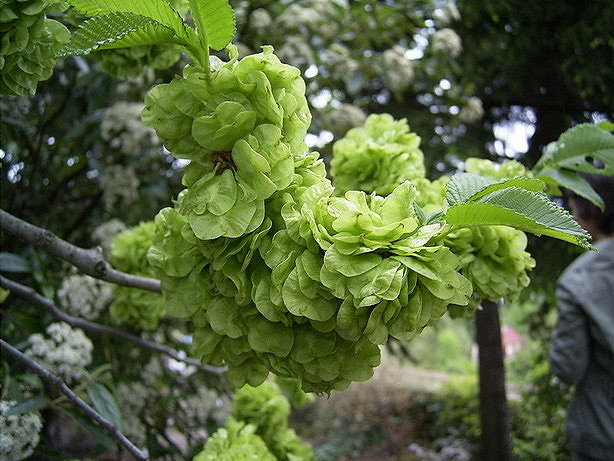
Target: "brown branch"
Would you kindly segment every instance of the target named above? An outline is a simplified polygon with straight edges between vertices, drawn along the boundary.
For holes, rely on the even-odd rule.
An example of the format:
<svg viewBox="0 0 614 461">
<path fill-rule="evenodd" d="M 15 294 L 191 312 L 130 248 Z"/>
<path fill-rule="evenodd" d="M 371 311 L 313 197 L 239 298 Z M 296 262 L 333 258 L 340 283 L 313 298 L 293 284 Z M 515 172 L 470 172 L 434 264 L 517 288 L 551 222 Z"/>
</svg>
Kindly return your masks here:
<svg viewBox="0 0 614 461">
<path fill-rule="evenodd" d="M 5 230 L 32 244 L 36 247 L 72 264 L 84 273 L 93 277 L 120 285 L 161 293 L 160 280 L 136 276 L 118 271 L 110 267 L 98 250 L 94 249 L 84 249 L 71 244 L 61 239 L 50 231 L 33 225 L 14 216 L 0 209 L 0 227 Z"/>
<path fill-rule="evenodd" d="M 148 458 L 147 454 L 142 451 L 130 442 L 119 430 L 116 426 L 97 412 L 70 389 L 59 377 L 52 373 L 0 338 L 0 347 L 30 368 L 45 381 L 57 388 L 67 397 L 69 401 L 79 408 L 106 430 L 133 455 L 136 459 L 146 461 Z"/>
<path fill-rule="evenodd" d="M 148 341 L 120 330 L 83 319 L 71 316 L 62 311 L 50 300 L 40 295 L 31 288 L 1 276 L 0 277 L 0 286 L 13 292 L 42 307 L 51 313 L 56 319 L 95 334 L 103 334 L 119 338 L 132 343 L 144 349 L 164 354 L 174 359 L 196 367 L 210 373 L 221 375 L 226 372 L 226 367 L 215 367 L 203 364 L 199 361 L 191 358 L 183 357 L 174 350 L 160 344 Z"/>
</svg>

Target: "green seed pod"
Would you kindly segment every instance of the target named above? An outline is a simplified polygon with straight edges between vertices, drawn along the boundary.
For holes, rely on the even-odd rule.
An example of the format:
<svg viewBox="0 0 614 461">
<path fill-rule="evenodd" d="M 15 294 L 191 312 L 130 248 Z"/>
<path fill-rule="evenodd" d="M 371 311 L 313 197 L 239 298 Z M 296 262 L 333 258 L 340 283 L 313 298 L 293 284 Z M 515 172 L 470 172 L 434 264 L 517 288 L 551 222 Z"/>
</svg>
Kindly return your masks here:
<svg viewBox="0 0 614 461">
<path fill-rule="evenodd" d="M 160 320 L 166 313 L 162 296 L 156 293 L 117 285 L 113 287 L 114 299 L 110 307 L 111 316 L 119 323 L 132 325 L 145 330 L 152 330 L 156 328 Z M 109 257 L 109 261 L 114 268 L 135 275 L 147 277 L 155 276 L 155 269 L 148 264 L 147 254 L 152 242 L 151 238 L 154 231 L 154 222 L 144 222 L 135 227 L 119 233 L 113 240 Z"/>
<path fill-rule="evenodd" d="M 180 53 L 176 46 L 170 45 L 153 45 L 151 46 L 138 46 L 97 51 L 91 54 L 96 60 L 98 67 L 104 72 L 114 77 L 121 79 L 129 79 L 137 77 L 142 74 L 147 68 L 154 69 L 168 69 L 180 60 Z"/>
<path fill-rule="evenodd" d="M 331 162 L 331 173 L 333 184 L 340 194 L 350 190 L 360 190 L 386 196 L 398 185 L 405 181 L 424 177 L 425 173 L 423 154 L 419 147 L 420 139 L 415 133 L 411 133 L 405 119 L 396 121 L 388 114 L 371 114 L 366 120 L 364 127 L 357 127 L 349 130 L 345 136 L 333 145 L 333 158 Z"/>
<path fill-rule="evenodd" d="M 155 88 L 147 94 L 143 116 L 144 122 L 154 128 L 164 144 L 176 157 L 190 159 L 183 181 L 188 188 L 179 199 L 179 210 L 187 219 L 196 236 L 203 241 L 223 237 L 236 238 L 251 232 L 261 225 L 264 219 L 264 200 L 291 184 L 295 167 L 293 156 L 305 152 L 304 137 L 311 118 L 304 95 L 305 85 L 298 70 L 281 63 L 268 46 L 262 53 L 238 60 L 235 52 L 227 64 L 213 58 L 213 72 L 207 76 L 197 67 L 187 67 L 183 77 Z"/>
<path fill-rule="evenodd" d="M 525 251 L 527 243 L 526 235 L 521 231 L 506 226 L 484 226 L 473 228 L 464 228 L 450 234 L 446 237 L 445 244 L 461 259 L 461 272 L 473 283 L 476 295 L 482 299 L 497 300 L 503 298 L 509 301 L 514 300 L 518 295 L 530 282 L 527 272 L 535 266 L 535 260 Z"/>
<path fill-rule="evenodd" d="M 0 5 L 0 32 L 2 36 L 0 44 L 0 93 L 15 95 L 34 94 L 39 81 L 48 79 L 52 74 L 56 61 L 55 53 L 66 43 L 70 40 L 70 32 L 58 21 L 46 18 L 45 14 L 62 12 L 68 7 L 65 3 L 55 0 L 25 0 L 17 1 L 1 0 Z"/>
</svg>

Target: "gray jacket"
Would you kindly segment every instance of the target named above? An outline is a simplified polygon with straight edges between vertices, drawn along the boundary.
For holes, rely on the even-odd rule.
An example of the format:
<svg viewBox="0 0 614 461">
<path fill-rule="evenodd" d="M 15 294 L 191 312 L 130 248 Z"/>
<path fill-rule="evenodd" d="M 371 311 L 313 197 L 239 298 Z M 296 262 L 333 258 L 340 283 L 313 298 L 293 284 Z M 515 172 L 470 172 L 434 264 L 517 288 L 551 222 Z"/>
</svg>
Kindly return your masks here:
<svg viewBox="0 0 614 461">
<path fill-rule="evenodd" d="M 595 243 L 600 253 L 590 251 L 582 254 L 566 269 L 558 280 L 556 293 L 558 302 L 559 316 L 550 346 L 550 363 L 553 371 L 563 382 L 576 385 L 568 413 L 567 428 L 567 438 L 574 452 L 599 459 L 612 459 L 614 451 L 614 238 L 609 238 Z"/>
</svg>

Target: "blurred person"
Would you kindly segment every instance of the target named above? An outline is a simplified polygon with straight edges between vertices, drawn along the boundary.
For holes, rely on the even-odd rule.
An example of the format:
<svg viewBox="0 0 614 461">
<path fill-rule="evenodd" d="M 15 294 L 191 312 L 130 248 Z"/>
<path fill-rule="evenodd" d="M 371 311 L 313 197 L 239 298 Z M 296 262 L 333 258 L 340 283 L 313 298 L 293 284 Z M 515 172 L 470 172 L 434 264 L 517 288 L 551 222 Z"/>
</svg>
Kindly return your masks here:
<svg viewBox="0 0 614 461">
<path fill-rule="evenodd" d="M 576 386 L 568 411 L 567 420 L 567 438 L 573 453 L 573 461 L 604 461 L 614 459 L 614 177 L 599 175 L 580 174 L 604 200 L 605 208 L 603 212 L 587 200 L 567 191 L 565 197 L 572 214 L 579 224 L 591 234 L 592 242 L 598 251 L 586 251 L 568 266 L 557 281 L 556 294 L 558 309 L 558 318 L 550 346 L 550 364 L 553 372 L 562 382 Z"/>
</svg>

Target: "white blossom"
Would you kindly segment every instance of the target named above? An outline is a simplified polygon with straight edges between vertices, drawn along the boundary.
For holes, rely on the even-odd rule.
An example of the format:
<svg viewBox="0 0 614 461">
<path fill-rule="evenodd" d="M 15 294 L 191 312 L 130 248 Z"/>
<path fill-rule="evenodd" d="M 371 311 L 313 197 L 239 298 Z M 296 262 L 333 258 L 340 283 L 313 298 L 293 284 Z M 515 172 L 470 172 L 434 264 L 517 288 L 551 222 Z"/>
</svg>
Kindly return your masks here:
<svg viewBox="0 0 614 461">
<path fill-rule="evenodd" d="M 142 150 L 143 144 L 153 144 L 158 142 L 154 130 L 143 124 L 140 117 L 144 104 L 120 101 L 106 109 L 100 128 L 102 138 L 110 143 L 112 147 L 117 148 L 122 152 L 129 155 L 138 155 Z"/>
<path fill-rule="evenodd" d="M 141 373 L 141 378 L 143 382 L 147 385 L 151 387 L 155 387 L 162 376 L 163 376 L 164 372 L 162 364 L 158 357 L 152 357 L 142 370 Z"/>
<path fill-rule="evenodd" d="M 336 43 L 328 48 L 325 52 L 325 59 L 332 73 L 333 73 L 343 79 L 351 75 L 359 69 L 359 64 L 352 58 L 351 51 L 343 45 Z"/>
<path fill-rule="evenodd" d="M 256 8 L 250 15 L 249 22 L 251 28 L 260 33 L 265 33 L 272 23 L 272 19 L 270 15 L 266 9 L 262 8 Z"/>
<path fill-rule="evenodd" d="M 178 403 L 189 426 L 194 427 L 204 427 L 208 419 L 211 419 L 221 426 L 226 419 L 230 410 L 230 404 L 228 398 L 220 395 L 215 391 L 205 387 L 200 387 L 197 393 L 184 397 L 180 397 Z"/>
<path fill-rule="evenodd" d="M 444 10 L 447 17 L 451 20 L 457 21 L 460 20 L 461 16 L 455 1 L 447 1 L 445 5 L 444 6 Z"/>
<path fill-rule="evenodd" d="M 338 33 L 340 24 L 339 11 L 330 0 L 311 0 L 311 8 L 318 13 L 321 19 L 319 23 L 315 24 L 317 33 L 326 38 L 332 38 Z M 344 7 L 344 12 L 348 8 L 347 3 Z"/>
<path fill-rule="evenodd" d="M 452 57 L 456 57 L 462 52 L 462 44 L 461 39 L 453 29 L 447 28 L 443 28 L 434 33 L 431 38 L 431 47 L 434 53 L 439 53 L 446 54 Z"/>
<path fill-rule="evenodd" d="M 440 23 L 444 25 L 448 24 L 453 21 L 458 21 L 461 17 L 460 13 L 456 4 L 454 1 L 447 1 L 443 6 L 435 11 L 436 17 Z"/>
<path fill-rule="evenodd" d="M 138 196 L 138 189 L 140 182 L 132 168 L 121 165 L 110 165 L 105 169 L 103 174 L 99 178 L 100 185 L 103 191 L 103 201 L 106 209 L 111 210 L 120 202 L 127 204 L 134 202 Z"/>
<path fill-rule="evenodd" d="M 93 344 L 81 329 L 73 328 L 65 322 L 57 322 L 49 325 L 46 330 L 49 340 L 39 333 L 31 335 L 28 339 L 29 346 L 25 351 L 26 355 L 53 373 L 58 375 L 67 382 L 79 381 L 84 375 L 83 368 L 91 364 Z"/>
<path fill-rule="evenodd" d="M 287 37 L 282 46 L 275 51 L 281 61 L 296 67 L 307 66 L 314 62 L 312 48 L 302 36 L 292 35 Z"/>
<path fill-rule="evenodd" d="M 127 226 L 120 220 L 114 218 L 96 227 L 92 233 L 92 240 L 100 245 L 105 256 L 108 255 L 110 250 L 113 239 L 116 235 L 128 229 Z"/>
<path fill-rule="evenodd" d="M 321 117 L 323 126 L 326 129 L 332 132 L 338 136 L 343 136 L 351 128 L 363 125 L 366 119 L 366 113 L 358 107 L 350 104 L 341 104 L 340 106 L 324 112 Z"/>
<path fill-rule="evenodd" d="M 481 120 L 484 114 L 482 102 L 478 97 L 473 96 L 468 98 L 465 106 L 460 110 L 459 117 L 460 120 L 465 123 L 475 123 Z"/>
<path fill-rule="evenodd" d="M 388 88 L 394 92 L 404 90 L 414 78 L 414 69 L 412 61 L 406 55 L 407 50 L 399 45 L 396 45 L 385 51 L 382 56 L 383 62 L 383 73 L 382 78 Z"/>
<path fill-rule="evenodd" d="M 323 20 L 319 13 L 315 10 L 311 8 L 307 8 L 297 4 L 298 3 L 292 3 L 284 10 L 282 14 L 277 17 L 275 21 L 275 26 L 289 30 L 296 29 L 301 25 L 310 26 L 318 26 Z"/>
<path fill-rule="evenodd" d="M 134 443 L 141 446 L 146 442 L 146 428 L 141 418 L 141 413 L 147 402 L 147 400 L 152 394 L 152 390 L 139 382 L 131 383 L 119 383 L 116 389 L 116 396 L 118 404 L 122 411 L 122 420 L 123 434 Z"/>
<path fill-rule="evenodd" d="M 6 400 L 0 400 L 0 461 L 13 461 L 22 460 L 30 456 L 39 442 L 42 423 L 40 415 L 37 411 L 24 413 L 19 415 L 6 416 L 7 411 L 14 406 L 17 402 Z"/>
<path fill-rule="evenodd" d="M 60 304 L 68 314 L 84 318 L 90 320 L 95 320 L 108 305 L 111 301 L 113 295 L 111 285 L 108 283 L 86 275 L 73 274 L 64 278 L 60 287 L 57 293 L 57 297 Z"/>
</svg>

